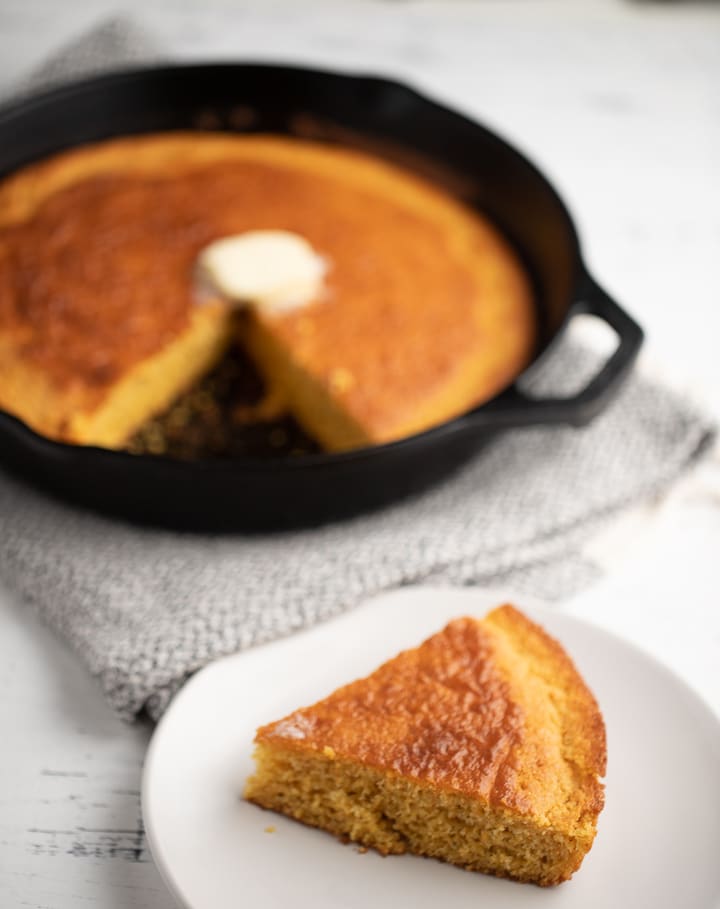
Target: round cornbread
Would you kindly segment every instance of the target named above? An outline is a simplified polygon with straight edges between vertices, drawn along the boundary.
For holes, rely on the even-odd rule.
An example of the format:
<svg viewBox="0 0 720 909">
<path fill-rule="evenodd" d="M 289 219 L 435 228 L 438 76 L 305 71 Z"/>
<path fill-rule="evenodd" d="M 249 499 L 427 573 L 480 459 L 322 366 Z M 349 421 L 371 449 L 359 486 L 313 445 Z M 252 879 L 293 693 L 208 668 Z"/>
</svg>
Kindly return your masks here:
<svg viewBox="0 0 720 909">
<path fill-rule="evenodd" d="M 269 383 L 282 389 L 299 422 L 330 451 L 396 440 L 454 417 L 501 391 L 530 360 L 536 335 L 535 312 L 529 281 L 514 251 L 488 221 L 441 190 L 402 169 L 359 151 L 283 137 L 171 133 L 117 139 L 72 150 L 23 169 L 0 184 L 0 405 L 46 436 L 71 442 L 118 447 L 147 419 L 164 408 L 216 362 L 237 332 L 232 311 L 220 301 L 199 303 L 192 276 L 200 249 L 220 237 L 261 229 L 289 230 L 305 237 L 330 264 L 324 290 L 317 300 L 297 310 L 275 315 L 251 310 L 241 337 Z"/>
</svg>

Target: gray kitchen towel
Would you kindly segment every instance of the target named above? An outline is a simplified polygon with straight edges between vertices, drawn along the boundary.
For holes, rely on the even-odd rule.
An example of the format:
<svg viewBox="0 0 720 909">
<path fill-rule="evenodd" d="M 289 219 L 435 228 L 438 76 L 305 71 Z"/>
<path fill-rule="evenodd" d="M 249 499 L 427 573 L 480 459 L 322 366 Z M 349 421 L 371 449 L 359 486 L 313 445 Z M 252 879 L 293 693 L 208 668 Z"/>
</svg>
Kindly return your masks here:
<svg viewBox="0 0 720 909">
<path fill-rule="evenodd" d="M 44 61 L 11 90 L 14 96 L 20 96 L 56 86 L 80 77 L 98 75 L 110 70 L 161 62 L 168 57 L 157 40 L 145 29 L 128 16 L 117 16 L 101 21 L 97 26 L 61 47 Z"/>
<path fill-rule="evenodd" d="M 709 421 L 690 404 L 658 384 L 634 374 L 612 406 L 589 427 L 515 431 L 497 438 L 472 462 L 436 489 L 376 513 L 318 529 L 267 536 L 183 534 L 128 526 L 55 501 L 0 471 L 0 574 L 6 584 L 33 602 L 45 620 L 67 639 L 100 682 L 109 703 L 128 719 L 144 711 L 157 718 L 186 677 L 214 659 L 291 633 L 355 607 L 371 595 L 406 584 L 423 582 L 507 586 L 549 598 L 563 597 L 590 582 L 598 570 L 580 555 L 583 542 L 622 509 L 661 493 L 706 450 L 714 431 Z M 537 394 L 572 394 L 597 367 L 599 357 L 569 338 L 534 378 L 530 390 Z M 122 63 L 117 51 L 131 46 L 133 59 L 143 34 L 123 21 L 114 21 L 74 45 L 71 53 L 93 70 L 99 59 L 109 66 Z M 53 60 L 53 75 L 68 76 L 73 69 L 62 55 Z"/>
</svg>

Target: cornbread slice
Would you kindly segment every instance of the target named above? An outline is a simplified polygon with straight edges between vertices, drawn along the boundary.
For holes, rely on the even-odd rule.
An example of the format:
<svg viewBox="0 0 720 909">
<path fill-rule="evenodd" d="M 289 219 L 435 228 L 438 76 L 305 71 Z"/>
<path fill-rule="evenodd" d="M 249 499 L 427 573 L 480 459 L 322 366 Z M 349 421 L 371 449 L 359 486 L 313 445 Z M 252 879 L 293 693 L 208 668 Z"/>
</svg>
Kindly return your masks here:
<svg viewBox="0 0 720 909">
<path fill-rule="evenodd" d="M 504 604 L 481 620 L 460 617 L 416 648 L 399 654 L 367 677 L 340 688 L 326 699 L 257 730 L 256 771 L 246 784 L 246 799 L 385 854 L 410 852 L 441 859 L 468 869 L 546 886 L 566 881 L 579 867 L 595 838 L 597 817 L 603 806 L 602 776 L 606 765 L 605 727 L 597 703 L 562 647 L 514 607 Z"/>
</svg>

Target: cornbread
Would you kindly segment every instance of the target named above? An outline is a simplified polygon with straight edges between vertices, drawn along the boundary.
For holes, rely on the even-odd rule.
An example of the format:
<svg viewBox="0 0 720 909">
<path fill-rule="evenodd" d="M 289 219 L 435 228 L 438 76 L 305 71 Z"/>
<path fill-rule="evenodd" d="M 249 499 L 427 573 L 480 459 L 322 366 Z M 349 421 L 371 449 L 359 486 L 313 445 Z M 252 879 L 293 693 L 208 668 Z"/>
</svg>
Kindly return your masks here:
<svg viewBox="0 0 720 909">
<path fill-rule="evenodd" d="M 511 605 L 503 605 L 481 619 L 459 618 L 416 648 L 399 654 L 367 677 L 340 688 L 324 700 L 260 728 L 256 737 L 256 774 L 246 783 L 246 799 L 385 854 L 410 852 L 433 857 L 473 870 L 547 886 L 567 880 L 579 867 L 595 838 L 597 817 L 602 808 L 606 751 L 604 723 L 594 698 L 560 644 Z"/>
<path fill-rule="evenodd" d="M 531 358 L 536 329 L 529 281 L 514 252 L 488 221 L 436 187 L 402 169 L 361 152 L 286 137 L 169 133 L 122 138 L 74 149 L 24 168 L 0 184 L 0 406 L 48 437 L 73 443 L 120 447 L 146 422 L 211 369 L 233 341 L 245 345 L 269 385 L 283 389 L 290 410 L 307 432 L 328 450 L 340 450 L 398 439 L 462 413 L 506 387 Z M 321 296 L 290 312 L 252 311 L 240 321 L 223 299 L 204 299 L 197 293 L 195 265 L 202 250 L 222 238 L 253 231 L 288 231 L 305 239 L 329 265 Z"/>
</svg>

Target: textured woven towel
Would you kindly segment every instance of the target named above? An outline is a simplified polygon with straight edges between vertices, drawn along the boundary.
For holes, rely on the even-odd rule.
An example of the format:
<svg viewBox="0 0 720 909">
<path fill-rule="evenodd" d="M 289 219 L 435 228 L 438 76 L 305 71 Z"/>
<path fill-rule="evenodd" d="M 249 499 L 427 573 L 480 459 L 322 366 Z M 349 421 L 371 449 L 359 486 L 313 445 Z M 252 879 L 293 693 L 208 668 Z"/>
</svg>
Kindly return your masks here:
<svg viewBox="0 0 720 909">
<path fill-rule="evenodd" d="M 369 516 L 315 530 L 268 537 L 191 535 L 132 528 L 50 500 L 0 472 L 0 574 L 5 582 L 35 603 L 44 618 L 70 642 L 100 681 L 111 706 L 128 719 L 144 709 L 157 717 L 187 676 L 214 658 L 293 632 L 360 604 L 368 596 L 400 585 L 420 582 L 507 585 L 550 598 L 569 594 L 592 579 L 594 568 L 579 555 L 582 542 L 616 512 L 662 491 L 701 454 L 713 430 L 691 406 L 662 387 L 634 376 L 612 407 L 589 428 L 517 431 L 497 439 L 461 472 L 423 496 Z M 78 72 L 70 63 L 82 62 L 84 71 L 138 57 L 143 34 L 122 21 L 104 26 L 51 61 L 54 78 Z M 533 382 L 534 392 L 571 394 L 597 366 L 597 357 L 568 341 Z"/>
</svg>

